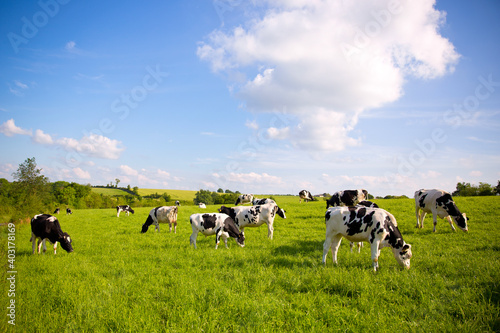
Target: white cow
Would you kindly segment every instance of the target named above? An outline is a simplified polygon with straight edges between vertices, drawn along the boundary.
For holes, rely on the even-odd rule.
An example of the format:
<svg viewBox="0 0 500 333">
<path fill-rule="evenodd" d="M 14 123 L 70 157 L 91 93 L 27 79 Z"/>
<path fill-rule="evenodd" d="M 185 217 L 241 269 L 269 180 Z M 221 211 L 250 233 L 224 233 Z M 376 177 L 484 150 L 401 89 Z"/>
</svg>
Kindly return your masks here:
<svg viewBox="0 0 500 333">
<path fill-rule="evenodd" d="M 223 206 L 219 209 L 219 213 L 224 213 L 228 215 L 233 219 L 240 230 L 244 233 L 244 227 L 257 227 L 265 223 L 268 225 L 268 236 L 271 240 L 273 237 L 273 226 L 275 215 L 277 214 L 282 218 L 286 219 L 285 211 L 278 207 L 276 203 L 268 203 L 263 205 L 249 206 L 239 206 L 230 208 Z"/>
<path fill-rule="evenodd" d="M 241 203 L 241 204 L 250 203 L 252 202 L 254 197 L 253 194 L 241 194 L 237 199 L 235 205 L 236 206 Z"/>
<path fill-rule="evenodd" d="M 350 241 L 357 242 L 368 241 L 371 246 L 371 257 L 374 270 L 377 271 L 380 251 L 383 247 L 391 247 L 397 262 L 405 268 L 410 268 L 411 249 L 411 245 L 405 243 L 397 226 L 397 222 L 393 215 L 382 209 L 376 208 L 371 208 L 359 206 L 351 207 L 340 206 L 329 208 L 325 214 L 326 232 L 325 241 L 323 247 L 323 264 L 325 264 L 329 248 L 331 250 L 334 264 L 337 264 L 337 252 L 343 236 Z"/>
<path fill-rule="evenodd" d="M 432 213 L 434 226 L 433 232 L 436 232 L 437 216 L 443 219 L 446 217 L 453 231 L 455 231 L 455 227 L 453 226 L 452 219 L 454 220 L 456 225 L 462 230 L 466 232 L 468 231 L 467 222 L 468 219 L 465 213 L 461 214 L 452 198 L 451 194 L 445 191 L 436 189 L 425 190 L 424 188 L 415 192 L 415 202 L 417 223 L 416 228 L 423 228 L 423 223 L 426 213 Z"/>
<path fill-rule="evenodd" d="M 169 233 L 172 229 L 172 223 L 174 226 L 174 233 L 176 233 L 178 206 L 161 206 L 159 207 L 153 208 L 150 212 L 146 221 L 142 227 L 142 233 L 146 232 L 151 224 L 154 224 L 157 231 L 159 232 L 159 223 L 169 223 Z"/>
<path fill-rule="evenodd" d="M 192 233 L 190 237 L 190 244 L 193 244 L 196 250 L 196 241 L 198 233 L 200 232 L 206 236 L 212 235 L 216 235 L 216 244 L 215 248 L 217 250 L 221 236 L 227 249 L 228 247 L 227 242 L 227 238 L 230 237 L 234 238 L 241 247 L 244 247 L 244 237 L 243 233 L 239 231 L 232 218 L 225 214 L 215 213 L 208 214 L 194 214 L 190 216 L 190 223 L 192 227 Z"/>
</svg>

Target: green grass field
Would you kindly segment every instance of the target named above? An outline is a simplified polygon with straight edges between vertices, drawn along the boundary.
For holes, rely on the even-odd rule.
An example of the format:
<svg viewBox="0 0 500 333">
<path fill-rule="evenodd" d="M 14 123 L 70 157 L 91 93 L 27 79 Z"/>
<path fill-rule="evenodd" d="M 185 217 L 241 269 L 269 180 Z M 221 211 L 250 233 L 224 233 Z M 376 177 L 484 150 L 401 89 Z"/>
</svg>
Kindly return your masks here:
<svg viewBox="0 0 500 333">
<path fill-rule="evenodd" d="M 153 194 L 157 194 L 162 195 L 160 194 L 166 193 L 171 196 L 172 200 L 177 200 L 188 201 L 192 202 L 195 197 L 197 191 L 187 190 L 174 190 L 168 189 L 170 190 L 160 189 L 139 189 L 139 196 L 147 196 Z M 100 194 L 112 196 L 121 196 L 129 194 L 121 189 L 114 188 L 92 188 L 92 191 Z"/>
<path fill-rule="evenodd" d="M 279 205 L 286 210 L 287 220 L 276 217 L 274 239 L 268 240 L 266 226 L 246 229 L 246 246 L 242 249 L 230 238 L 228 250 L 222 245 L 215 251 L 215 237 L 198 236 L 196 251 L 189 244 L 190 229 L 189 214 L 200 212 L 215 212 L 218 207 L 209 205 L 206 210 L 193 206 L 180 206 L 177 234 L 168 233 L 168 225 L 160 225 L 161 233 L 156 233 L 152 227 L 146 234 L 139 234 L 150 208 L 137 208 L 134 215 L 117 217 L 114 209 L 92 210 L 75 210 L 73 215 L 58 215 L 62 229 L 70 234 L 73 241 L 74 253 L 68 254 L 59 247 L 57 256 L 52 254 L 51 245 L 45 255 L 31 255 L 30 228 L 27 224 L 17 226 L 15 233 L 16 253 L 15 297 L 7 297 L 9 285 L 2 283 L 2 316 L 0 320 L 0 331 L 14 331 L 6 316 L 8 301 L 15 300 L 15 330 L 22 332 L 56 331 L 65 332 L 120 332 L 124 331 L 143 332 L 361 332 L 500 332 L 499 310 L 500 248 L 498 225 L 500 197 L 456 198 L 457 206 L 470 217 L 468 234 L 459 230 L 453 233 L 447 222 L 439 219 L 436 233 L 432 233 L 432 217 L 428 216 L 423 229 L 415 229 L 414 200 L 374 200 L 381 206 L 395 215 L 404 240 L 412 245 L 413 256 L 410 270 L 401 270 L 390 249 L 382 249 L 378 273 L 372 271 L 369 246 L 364 246 L 360 254 L 349 252 L 349 242 L 344 240 L 339 250 L 338 265 L 333 265 L 330 253 L 325 267 L 320 263 L 325 231 L 324 215 L 326 204 L 322 201 L 298 204 L 298 197 L 275 197 Z M 7 251 L 1 251 L 3 263 L 2 281 L 7 281 Z M 7 249 L 7 227 L 2 227 L 2 249 Z"/>
</svg>

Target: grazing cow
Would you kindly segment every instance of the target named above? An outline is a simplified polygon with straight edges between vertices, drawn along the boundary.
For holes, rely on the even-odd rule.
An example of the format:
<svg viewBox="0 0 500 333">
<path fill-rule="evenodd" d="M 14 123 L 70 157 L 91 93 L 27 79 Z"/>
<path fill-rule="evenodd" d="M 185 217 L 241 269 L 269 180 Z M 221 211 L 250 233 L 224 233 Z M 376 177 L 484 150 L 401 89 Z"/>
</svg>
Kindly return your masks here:
<svg viewBox="0 0 500 333">
<path fill-rule="evenodd" d="M 134 214 L 134 210 L 128 205 L 120 205 L 116 207 L 117 209 L 117 217 L 119 217 L 120 212 L 124 211 L 124 213 L 125 211 L 128 217 L 130 212 L 131 213 Z"/>
<path fill-rule="evenodd" d="M 180 206 L 180 201 L 175 201 L 175 205 L 178 206 Z"/>
<path fill-rule="evenodd" d="M 241 194 L 237 199 L 235 205 L 236 206 L 241 203 L 241 204 L 250 203 L 253 201 L 253 194 Z"/>
<path fill-rule="evenodd" d="M 151 224 L 154 224 L 157 231 L 159 232 L 159 223 L 169 223 L 169 233 L 172 229 L 172 223 L 174 226 L 174 233 L 176 233 L 178 207 L 174 206 L 161 206 L 159 207 L 153 208 L 150 212 L 146 221 L 142 227 L 142 233 L 146 232 Z"/>
<path fill-rule="evenodd" d="M 67 215 L 72 214 L 72 210 L 70 208 L 66 208 L 66 213 Z"/>
<path fill-rule="evenodd" d="M 214 213 L 209 214 L 194 214 L 190 216 L 190 221 L 193 231 L 190 237 L 190 245 L 193 244 L 196 250 L 196 241 L 198 233 L 200 232 L 206 236 L 212 235 L 216 234 L 216 244 L 215 248 L 217 250 L 221 236 L 227 249 L 228 247 L 226 238 L 231 237 L 235 239 L 238 245 L 244 248 L 244 235 L 237 227 L 233 219 L 226 214 Z"/>
<path fill-rule="evenodd" d="M 333 194 L 331 198 L 327 202 L 327 210 L 330 206 L 334 207 L 341 206 L 347 206 L 352 207 L 356 205 L 360 202 L 364 200 L 368 197 L 368 192 L 363 189 L 356 190 L 346 190 L 337 192 Z"/>
<path fill-rule="evenodd" d="M 240 230 L 244 233 L 244 227 L 257 227 L 265 223 L 268 225 L 268 236 L 271 240 L 273 237 L 273 227 L 274 219 L 276 214 L 285 219 L 286 219 L 285 212 L 284 210 L 278 207 L 276 203 L 266 203 L 268 204 L 247 207 L 241 206 L 231 208 L 223 206 L 219 209 L 219 213 L 224 213 L 228 215 L 233 219 Z"/>
<path fill-rule="evenodd" d="M 34 255 L 37 245 L 37 238 L 38 240 L 38 253 L 40 253 L 43 244 L 43 252 L 46 253 L 46 242 L 47 238 L 53 244 L 54 254 L 56 254 L 57 242 L 61 243 L 61 247 L 69 253 L 73 252 L 70 235 L 62 231 L 58 219 L 52 215 L 46 214 L 40 214 L 34 216 L 31 220 L 31 228 L 32 232 L 30 241 L 32 242 L 32 249 Z"/>
<path fill-rule="evenodd" d="M 310 201 L 314 201 L 314 199 L 312 195 L 309 191 L 305 190 L 303 190 L 299 192 L 299 202 L 300 204 L 303 199 L 306 202 Z"/>
<path fill-rule="evenodd" d="M 452 222 L 452 218 L 456 225 L 462 230 L 466 232 L 468 231 L 467 222 L 468 219 L 465 213 L 461 214 L 452 198 L 451 194 L 442 190 L 434 189 L 427 190 L 422 189 L 415 192 L 415 202 L 417 223 L 416 228 L 423 228 L 423 222 L 427 213 L 433 213 L 433 221 L 434 225 L 433 232 L 436 232 L 437 216 L 443 219 L 446 217 L 453 231 L 456 230 Z"/>
<path fill-rule="evenodd" d="M 206 209 L 206 207 L 205 203 L 199 203 L 198 206 L 199 204 L 199 208 Z"/>
<path fill-rule="evenodd" d="M 370 208 L 379 208 L 379 206 L 375 203 L 374 203 L 370 201 L 364 200 L 362 201 L 361 201 L 356 205 L 361 206 L 362 206 Z"/>
<path fill-rule="evenodd" d="M 329 208 L 325 214 L 326 232 L 326 236 L 323 248 L 323 264 L 325 264 L 328 250 L 331 249 L 334 264 L 337 264 L 337 252 L 343 237 L 353 242 L 368 241 L 371 245 L 371 256 L 374 270 L 377 271 L 378 267 L 378 261 L 380 254 L 380 249 L 387 246 L 391 247 L 397 262 L 405 268 L 410 268 L 411 249 L 411 245 L 405 243 L 397 226 L 397 222 L 393 215 L 382 209 L 362 207 L 347 207 L 341 206 Z"/>
<path fill-rule="evenodd" d="M 60 208 L 56 208 L 53 214 L 59 214 L 60 212 Z"/>
<path fill-rule="evenodd" d="M 259 198 L 254 198 L 252 202 L 252 205 L 263 205 L 269 203 L 276 203 L 275 201 L 269 198 L 257 199 Z"/>
</svg>

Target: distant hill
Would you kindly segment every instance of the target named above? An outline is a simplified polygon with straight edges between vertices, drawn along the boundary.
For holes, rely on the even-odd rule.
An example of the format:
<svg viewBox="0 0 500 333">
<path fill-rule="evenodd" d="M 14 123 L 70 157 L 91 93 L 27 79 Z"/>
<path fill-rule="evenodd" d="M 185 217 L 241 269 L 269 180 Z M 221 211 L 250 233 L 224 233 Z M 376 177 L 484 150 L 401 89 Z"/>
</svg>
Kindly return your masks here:
<svg viewBox="0 0 500 333">
<path fill-rule="evenodd" d="M 171 196 L 172 200 L 191 201 L 195 198 L 196 191 L 186 190 L 180 190 L 158 189 L 139 189 L 139 195 L 143 196 L 147 196 L 153 194 L 157 194 L 161 195 L 166 192 L 167 194 Z M 122 189 L 118 188 L 109 188 L 93 187 L 91 191 L 101 194 L 111 196 L 124 196 L 128 194 L 128 192 Z"/>
</svg>

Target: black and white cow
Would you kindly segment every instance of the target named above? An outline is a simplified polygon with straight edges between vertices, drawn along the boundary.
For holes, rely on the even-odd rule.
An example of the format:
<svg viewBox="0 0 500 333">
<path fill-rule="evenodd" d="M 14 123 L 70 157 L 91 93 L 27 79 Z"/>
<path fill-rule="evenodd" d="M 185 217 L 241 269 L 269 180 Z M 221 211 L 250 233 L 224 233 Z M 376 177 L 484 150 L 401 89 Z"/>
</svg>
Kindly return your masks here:
<svg viewBox="0 0 500 333">
<path fill-rule="evenodd" d="M 128 205 L 120 205 L 116 207 L 117 211 L 117 217 L 119 217 L 121 211 L 126 212 L 127 216 L 129 216 L 129 212 L 130 213 L 134 214 L 134 210 Z"/>
<path fill-rule="evenodd" d="M 199 208 L 206 209 L 206 204 L 204 203 L 200 203 L 198 204 Z"/>
<path fill-rule="evenodd" d="M 194 214 L 190 216 L 190 223 L 192 227 L 192 233 L 190 237 L 190 245 L 193 244 L 195 249 L 197 248 L 196 241 L 199 231 L 206 236 L 212 235 L 216 235 L 216 244 L 215 249 L 217 249 L 221 238 L 222 238 L 225 244 L 228 249 L 227 240 L 230 236 L 235 239 L 238 245 L 244 248 L 244 241 L 245 239 L 243 234 L 237 227 L 233 219 L 229 215 L 217 213 L 206 214 Z"/>
<path fill-rule="evenodd" d="M 257 198 L 254 198 L 252 202 L 252 205 L 261 205 L 269 203 L 276 203 L 275 201 L 269 198 L 265 198 L 261 199 Z"/>
<path fill-rule="evenodd" d="M 356 205 L 361 206 L 362 206 L 370 208 L 379 208 L 379 206 L 375 203 L 370 201 L 364 200 L 362 201 L 361 201 Z"/>
<path fill-rule="evenodd" d="M 343 236 L 350 241 L 357 242 L 366 241 L 370 243 L 373 268 L 377 272 L 380 250 L 384 247 L 391 247 L 397 262 L 405 268 L 410 268 L 411 249 L 411 245 L 405 243 L 397 226 L 397 222 L 393 215 L 382 209 L 357 206 L 358 207 L 349 207 L 341 206 L 329 208 L 325 214 L 326 232 L 325 241 L 323 247 L 323 264 L 325 264 L 329 248 L 331 250 L 334 264 L 337 264 L 337 252 Z"/>
<path fill-rule="evenodd" d="M 468 231 L 466 214 L 460 212 L 452 198 L 451 194 L 445 191 L 436 189 L 422 189 L 415 192 L 415 202 L 417 223 L 416 228 L 423 228 L 423 222 L 427 213 L 432 213 L 434 226 L 433 232 L 436 232 L 437 216 L 443 219 L 446 217 L 453 231 L 455 231 L 455 227 L 453 225 L 452 219 L 460 229 L 466 232 Z"/>
<path fill-rule="evenodd" d="M 59 214 L 60 212 L 60 208 L 56 208 L 53 214 Z"/>
<path fill-rule="evenodd" d="M 70 208 L 66 208 L 66 213 L 67 215 L 72 214 L 72 210 Z"/>
<path fill-rule="evenodd" d="M 71 237 L 66 233 L 62 231 L 58 219 L 52 215 L 46 214 L 40 214 L 34 216 L 31 220 L 31 228 L 32 232 L 30 241 L 32 242 L 33 255 L 37 247 L 37 239 L 38 241 L 38 253 L 40 253 L 43 244 L 43 252 L 46 252 L 46 242 L 47 238 L 53 244 L 54 254 L 56 254 L 57 242 L 61 243 L 61 247 L 69 253 L 73 252 Z"/>
<path fill-rule="evenodd" d="M 247 207 L 241 206 L 233 207 L 231 208 L 223 206 L 219 209 L 219 213 L 224 213 L 228 215 L 233 219 L 240 230 L 244 233 L 244 228 L 249 227 L 257 227 L 265 223 L 268 225 L 268 236 L 271 240 L 273 237 L 273 227 L 274 219 L 276 214 L 285 219 L 286 219 L 285 211 L 278 207 L 276 203 L 268 203 L 266 204 Z"/>
<path fill-rule="evenodd" d="M 314 199 L 312 195 L 309 191 L 305 190 L 303 190 L 299 192 L 299 203 L 301 203 L 303 199 L 306 202 L 310 201 L 314 201 Z"/>
<path fill-rule="evenodd" d="M 365 200 L 368 196 L 368 192 L 362 188 L 357 190 L 346 190 L 337 192 L 333 194 L 331 198 L 327 202 L 327 210 L 330 206 L 334 207 L 341 206 L 347 206 L 351 207 L 356 205 L 360 202 Z"/>
<path fill-rule="evenodd" d="M 176 202 L 175 200 L 175 205 L 178 206 L 182 205 L 179 203 L 181 202 L 177 200 Z"/>
<path fill-rule="evenodd" d="M 157 231 L 159 232 L 159 223 L 169 223 L 169 233 L 172 229 L 172 223 L 174 226 L 174 233 L 176 233 L 178 206 L 161 206 L 159 207 L 153 208 L 150 212 L 146 221 L 142 226 L 142 233 L 146 232 L 151 224 L 154 224 Z"/>
<path fill-rule="evenodd" d="M 241 203 L 241 204 L 250 203 L 252 202 L 254 197 L 253 194 L 241 194 L 237 199 L 235 205 L 236 206 Z"/>
</svg>

